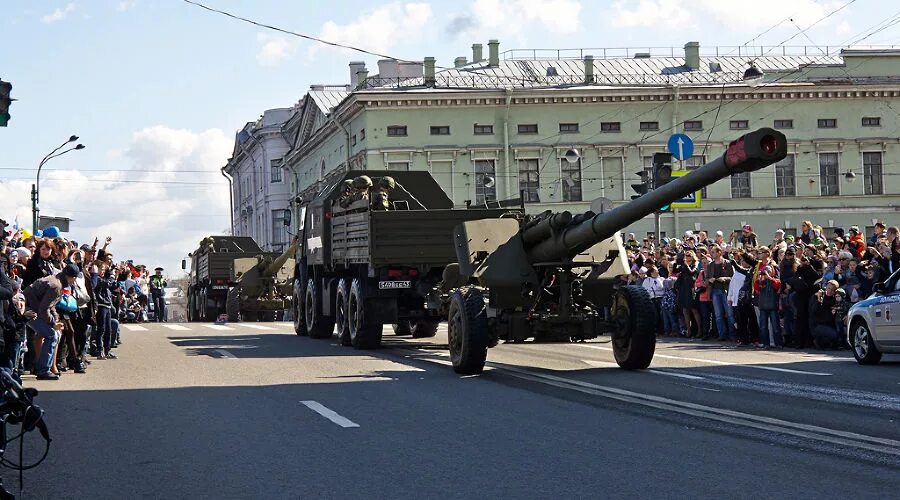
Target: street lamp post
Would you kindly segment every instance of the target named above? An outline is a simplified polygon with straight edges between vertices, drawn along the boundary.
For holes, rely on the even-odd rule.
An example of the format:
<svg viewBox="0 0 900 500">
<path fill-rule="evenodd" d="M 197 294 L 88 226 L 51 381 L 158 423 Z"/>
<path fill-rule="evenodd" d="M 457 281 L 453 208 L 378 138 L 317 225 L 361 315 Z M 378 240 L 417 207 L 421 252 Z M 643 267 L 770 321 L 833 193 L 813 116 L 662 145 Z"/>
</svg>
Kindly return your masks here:
<svg viewBox="0 0 900 500">
<path fill-rule="evenodd" d="M 39 202 L 40 176 L 42 167 L 50 160 L 74 150 L 80 150 L 85 148 L 84 144 L 79 144 L 59 152 L 58 151 L 69 144 L 77 141 L 79 137 L 73 134 L 69 139 L 46 155 L 39 164 L 36 176 L 36 182 L 32 186 L 31 198 L 32 202 L 32 212 L 33 220 L 32 231 L 34 234 L 38 230 L 39 212 L 38 204 Z"/>
</svg>

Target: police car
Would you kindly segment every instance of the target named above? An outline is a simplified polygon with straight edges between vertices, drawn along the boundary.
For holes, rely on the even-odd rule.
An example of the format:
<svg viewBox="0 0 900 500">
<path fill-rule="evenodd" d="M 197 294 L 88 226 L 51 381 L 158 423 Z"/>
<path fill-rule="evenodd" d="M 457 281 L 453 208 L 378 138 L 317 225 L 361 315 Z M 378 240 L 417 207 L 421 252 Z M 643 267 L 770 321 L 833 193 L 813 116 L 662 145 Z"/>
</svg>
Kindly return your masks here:
<svg viewBox="0 0 900 500">
<path fill-rule="evenodd" d="M 852 306 L 848 314 L 848 338 L 855 357 L 859 364 L 865 365 L 878 363 L 884 353 L 900 353 L 900 270 L 885 281 L 874 286 L 874 293 L 868 298 L 859 302 Z"/>
</svg>

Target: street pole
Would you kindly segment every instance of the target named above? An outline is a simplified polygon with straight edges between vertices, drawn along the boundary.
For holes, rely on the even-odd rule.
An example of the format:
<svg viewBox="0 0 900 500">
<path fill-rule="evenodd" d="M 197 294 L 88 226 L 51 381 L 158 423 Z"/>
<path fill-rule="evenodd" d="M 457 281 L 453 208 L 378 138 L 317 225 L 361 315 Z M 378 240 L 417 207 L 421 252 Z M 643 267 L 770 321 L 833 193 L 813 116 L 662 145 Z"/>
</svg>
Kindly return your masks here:
<svg viewBox="0 0 900 500">
<path fill-rule="evenodd" d="M 42 167 L 50 160 L 74 150 L 80 150 L 85 148 L 84 144 L 79 144 L 63 151 L 58 153 L 57 152 L 68 144 L 76 141 L 80 138 L 73 134 L 69 139 L 53 150 L 44 157 L 39 164 L 36 175 L 36 181 L 32 186 L 32 219 L 33 217 L 32 233 L 35 234 L 38 229 L 39 215 L 39 200 L 40 178 Z"/>
<path fill-rule="evenodd" d="M 655 215 L 655 227 L 656 249 L 661 245 L 662 238 L 661 240 L 661 212 L 656 210 Z"/>
</svg>

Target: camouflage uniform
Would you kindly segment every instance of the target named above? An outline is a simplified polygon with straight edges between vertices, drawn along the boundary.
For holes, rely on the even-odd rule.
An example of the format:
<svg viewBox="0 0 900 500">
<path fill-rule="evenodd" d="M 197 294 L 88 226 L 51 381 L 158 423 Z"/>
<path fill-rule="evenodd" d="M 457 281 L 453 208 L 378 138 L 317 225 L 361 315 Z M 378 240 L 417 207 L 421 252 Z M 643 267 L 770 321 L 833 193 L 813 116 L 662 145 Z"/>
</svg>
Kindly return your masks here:
<svg viewBox="0 0 900 500">
<path fill-rule="evenodd" d="M 362 200 L 369 200 L 369 191 L 373 184 L 371 180 L 368 176 L 364 175 L 353 179 L 352 184 L 354 191 L 350 196 L 350 203 Z"/>
<path fill-rule="evenodd" d="M 388 176 L 380 178 L 378 185 L 378 188 L 373 192 L 371 202 L 372 209 L 380 211 L 390 210 L 390 202 L 389 197 L 396 184 L 393 178 Z"/>
<path fill-rule="evenodd" d="M 348 179 L 342 182 L 341 193 L 338 199 L 338 203 L 342 208 L 346 208 L 350 205 L 353 192 L 352 180 Z"/>
</svg>

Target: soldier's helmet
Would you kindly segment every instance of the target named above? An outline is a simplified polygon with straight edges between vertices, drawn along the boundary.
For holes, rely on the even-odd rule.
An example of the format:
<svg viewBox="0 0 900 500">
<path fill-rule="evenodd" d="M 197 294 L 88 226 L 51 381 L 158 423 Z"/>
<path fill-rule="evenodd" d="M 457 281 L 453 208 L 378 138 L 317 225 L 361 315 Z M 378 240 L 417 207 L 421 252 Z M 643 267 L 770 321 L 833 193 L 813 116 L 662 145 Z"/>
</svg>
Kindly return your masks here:
<svg viewBox="0 0 900 500">
<path fill-rule="evenodd" d="M 358 189 L 369 188 L 373 186 L 371 178 L 365 175 L 363 175 L 353 179 L 352 184 L 353 188 Z"/>
<path fill-rule="evenodd" d="M 379 187 L 385 188 L 393 190 L 396 186 L 396 182 L 391 176 L 385 176 L 379 179 Z"/>
<path fill-rule="evenodd" d="M 348 190 L 353 187 L 353 180 L 349 179 L 346 180 L 342 182 L 342 189 L 344 190 Z"/>
</svg>

